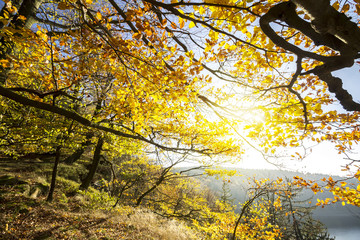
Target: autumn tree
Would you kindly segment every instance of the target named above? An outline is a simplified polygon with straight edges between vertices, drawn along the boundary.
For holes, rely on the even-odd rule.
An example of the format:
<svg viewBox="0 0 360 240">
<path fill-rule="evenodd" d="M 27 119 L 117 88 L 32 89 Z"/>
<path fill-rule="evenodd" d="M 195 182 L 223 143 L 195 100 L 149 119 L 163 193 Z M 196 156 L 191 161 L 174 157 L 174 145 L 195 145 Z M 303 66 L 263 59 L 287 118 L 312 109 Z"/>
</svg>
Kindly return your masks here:
<svg viewBox="0 0 360 240">
<path fill-rule="evenodd" d="M 232 197 L 232 195 L 229 186 L 231 182 L 231 181 L 227 179 L 223 179 L 222 181 L 222 185 L 220 199 L 224 204 L 227 204 L 232 205 L 234 200 Z"/>
<path fill-rule="evenodd" d="M 240 213 L 237 219 L 231 239 L 250 239 L 255 238 L 266 239 L 266 231 L 271 229 L 270 234 L 278 233 L 277 239 L 294 239 L 298 240 L 313 239 L 326 239 L 330 240 L 335 238 L 330 237 L 325 226 L 319 221 L 313 218 L 313 211 L 316 207 L 307 204 L 310 199 L 303 196 L 304 187 L 293 184 L 291 179 L 284 180 L 280 177 L 275 180 L 264 179 L 258 180 L 254 178 L 248 182 L 252 186 L 248 189 L 247 200 L 241 204 Z M 246 230 L 244 233 L 242 229 L 247 229 L 252 226 L 259 231 Z"/>
<path fill-rule="evenodd" d="M 36 14 L 20 15 L 19 18 L 26 22 L 35 19 L 37 31 L 17 30 L 8 13 L 4 18 L 10 21 L 3 38 L 5 43 L 3 47 L 8 57 L 3 60 L 3 67 L 10 70 L 3 90 L 13 96 L 8 98 L 26 105 L 59 114 L 86 126 L 112 133 L 119 136 L 152 144 L 165 150 L 192 151 L 208 154 L 227 151 L 237 147 L 224 144 L 213 146 L 215 142 L 208 140 L 208 136 L 226 132 L 226 126 L 204 120 L 200 112 L 195 112 L 198 92 L 203 82 L 189 77 L 202 69 L 200 64 L 192 61 L 185 64 L 185 56 L 173 54 L 175 47 L 165 48 L 166 35 L 162 37 L 155 32 L 152 36 L 153 43 L 151 47 L 146 37 L 137 39 L 138 32 L 131 34 L 127 28 L 134 29 L 136 24 L 129 21 L 115 2 L 109 3 L 102 10 L 97 3 L 72 3 L 62 2 L 37 5 Z M 118 19 L 105 24 L 101 11 L 108 11 L 109 17 L 115 12 Z M 97 108 L 98 112 L 90 120 L 86 116 L 90 108 Z M 13 51 L 9 50 L 7 43 L 11 43 Z M 15 81 L 25 77 L 28 81 Z M 206 130 L 206 135 L 197 130 Z M 164 32 L 161 24 L 158 28 Z M 37 87 L 33 90 L 32 85 Z M 45 14 L 41 12 L 46 9 Z M 197 126 L 195 130 L 194 122 Z"/>
<path fill-rule="evenodd" d="M 133 30 L 137 22 L 131 22 L 117 3 L 111 2 L 102 7 L 101 2 L 56 2 L 26 1 L 22 3 L 7 3 L 2 10 L 3 29 L 2 34 L 2 88 L 6 96 L 5 101 L 11 99 L 28 107 L 48 111 L 49 119 L 39 119 L 46 126 L 52 125 L 56 129 L 50 136 L 56 143 L 58 139 L 56 132 L 62 132 L 53 116 L 59 115 L 66 118 L 74 128 L 66 138 L 72 140 L 71 135 L 78 137 L 65 152 L 75 151 L 66 159 L 66 163 L 72 163 L 80 157 L 86 147 L 92 143 L 91 139 L 101 135 L 101 130 L 124 139 L 139 141 L 163 150 L 178 152 L 184 154 L 191 152 L 209 155 L 222 152 L 235 153 L 238 148 L 231 139 L 224 144 L 210 139 L 226 134 L 228 128 L 224 123 L 208 121 L 201 112 L 195 109 L 200 106 L 198 92 L 206 81 L 202 82 L 190 77 L 201 70 L 201 65 L 193 61 L 186 63 L 185 57 L 177 53 L 174 46 L 165 47 L 166 36 L 157 36 L 156 31 L 151 39 L 154 45 L 150 46 L 149 39 L 136 37 L 137 31 L 129 32 L 129 28 Z M 83 183 L 82 188 L 88 187 L 100 160 L 99 152 L 101 148 L 95 147 L 94 161 L 88 175 Z M 56 152 L 53 179 L 56 179 L 56 167 L 59 161 L 59 148 L 55 146 L 51 151 Z M 102 20 L 111 16 L 115 11 L 117 19 L 106 23 Z M 6 137 L 19 134 L 13 131 L 3 137 L 6 142 Z M 35 129 L 41 128 L 36 122 L 31 121 Z M 156 26 L 159 31 L 164 31 L 162 24 Z M 29 114 L 28 119 L 38 119 L 33 115 Z M 31 138 L 39 138 L 39 136 L 31 134 Z M 25 130 L 25 124 L 19 127 Z M 48 123 L 55 120 L 54 125 Z"/>
<path fill-rule="evenodd" d="M 278 205 L 281 208 L 272 207 L 269 209 L 270 219 L 269 219 L 271 223 L 280 226 L 282 233 L 282 237 L 286 239 L 335 239 L 330 237 L 325 226 L 319 221 L 313 218 L 313 211 L 315 210 L 316 206 L 309 205 L 312 199 L 304 196 L 304 186 L 297 186 L 293 184 L 291 179 L 283 179 L 279 178 L 273 182 L 274 187 L 273 191 L 267 191 L 262 201 L 268 201 L 274 206 Z"/>
<path fill-rule="evenodd" d="M 67 123 L 73 121 L 83 137 L 73 151 L 80 153 L 92 134 L 99 136 L 106 133 L 120 138 L 143 143 L 143 149 L 154 148 L 184 154 L 202 154 L 209 156 L 220 153 L 237 154 L 242 152 L 242 143 L 254 140 L 264 155 L 275 155 L 284 147 L 299 147 L 307 141 L 317 143 L 328 141 L 334 142 L 340 153 L 344 153 L 359 141 L 359 105 L 343 84 L 343 80 L 333 75 L 335 71 L 358 65 L 360 31 L 358 27 L 360 9 L 358 1 L 299 0 L 239 1 L 232 0 L 172 1 L 143 0 L 139 1 L 113 1 L 72 0 L 56 1 L 27 0 L 7 2 L 1 11 L 0 95 L 5 109 L 5 103 L 12 104 L 12 108 L 32 109 L 28 118 L 30 124 L 39 126 L 34 113 L 50 114 L 56 124 L 65 118 Z M 338 199 L 359 206 L 359 185 L 349 190 L 338 186 L 328 179 L 328 185 Z M 11 119 L 16 117 L 14 113 L 3 109 L 4 125 L 11 126 Z M 9 142 L 9 134 L 4 130 L 1 140 Z M 343 110 L 336 109 L 337 104 L 341 105 Z M 241 117 L 234 119 L 234 112 Z M 33 133 L 29 138 L 37 139 Z M 358 171 L 354 176 L 360 179 Z"/>
</svg>

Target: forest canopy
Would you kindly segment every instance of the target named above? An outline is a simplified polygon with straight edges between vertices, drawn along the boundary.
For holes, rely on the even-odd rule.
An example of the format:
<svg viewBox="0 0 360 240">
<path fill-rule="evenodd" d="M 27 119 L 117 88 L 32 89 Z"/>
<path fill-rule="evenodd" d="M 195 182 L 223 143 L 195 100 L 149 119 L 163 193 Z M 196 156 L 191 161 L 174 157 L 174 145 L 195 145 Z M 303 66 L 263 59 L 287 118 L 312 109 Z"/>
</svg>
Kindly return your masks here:
<svg viewBox="0 0 360 240">
<path fill-rule="evenodd" d="M 343 85 L 346 80 L 335 76 L 333 72 L 351 67 L 359 67 L 360 35 L 360 1 L 296 0 L 285 1 L 277 0 L 207 0 L 203 1 L 181 0 L 129 0 L 64 0 L 50 1 L 36 0 L 12 1 L 6 0 L 0 14 L 0 96 L 0 150 L 3 155 L 20 156 L 35 152 L 41 154 L 55 152 L 58 157 L 61 151 L 70 157 L 65 161 L 72 163 L 90 145 L 94 145 L 94 156 L 105 150 L 110 155 L 133 154 L 140 150 L 146 152 L 170 152 L 184 156 L 229 156 L 239 160 L 247 144 L 251 144 L 265 156 L 275 156 L 286 148 L 296 148 L 328 141 L 332 142 L 339 153 L 349 153 L 360 139 L 359 116 L 360 105 Z M 334 193 L 334 199 L 322 203 L 341 201 L 360 207 L 360 185 L 349 187 L 338 183 L 330 177 L 322 183 Z M 323 186 L 297 178 L 294 184 L 310 187 L 316 194 Z M 351 176 L 360 179 L 360 170 L 356 169 Z M 350 159 L 349 164 L 355 166 L 360 160 Z M 302 154 L 297 152 L 291 158 L 302 158 Z M 205 164 L 216 160 L 210 157 Z"/>
</svg>

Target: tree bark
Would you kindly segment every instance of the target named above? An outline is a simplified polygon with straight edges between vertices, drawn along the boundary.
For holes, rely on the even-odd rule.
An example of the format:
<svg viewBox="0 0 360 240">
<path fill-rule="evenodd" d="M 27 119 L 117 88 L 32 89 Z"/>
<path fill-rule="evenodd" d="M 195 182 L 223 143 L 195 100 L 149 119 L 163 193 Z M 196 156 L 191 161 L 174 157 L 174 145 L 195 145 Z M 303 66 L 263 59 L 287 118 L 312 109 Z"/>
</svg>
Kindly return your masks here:
<svg viewBox="0 0 360 240">
<path fill-rule="evenodd" d="M 100 161 L 101 152 L 104 141 L 105 140 L 101 137 L 99 137 L 97 144 L 94 151 L 93 160 L 89 171 L 86 177 L 83 181 L 80 187 L 81 190 L 87 190 L 90 185 L 91 181 L 92 181 L 95 174 Z"/>
<path fill-rule="evenodd" d="M 331 6 L 329 0 L 291 0 L 297 6 L 305 10 L 311 18 L 314 29 L 320 33 L 327 33 L 331 34 L 335 36 L 349 46 L 351 46 L 356 52 L 360 51 L 360 30 L 357 25 L 351 21 L 349 17 L 344 14 L 339 12 Z"/>
<path fill-rule="evenodd" d="M 55 160 L 53 168 L 52 175 L 51 183 L 49 191 L 47 198 L 47 201 L 50 202 L 53 200 L 53 195 L 55 188 L 57 173 L 58 166 L 60 159 L 60 153 L 61 147 L 59 144 L 56 149 L 56 153 Z"/>
<path fill-rule="evenodd" d="M 352 111 L 360 111 L 360 104 L 354 101 L 352 95 L 342 87 L 343 83 L 340 78 L 334 77 L 330 74 L 334 71 L 352 66 L 360 50 L 360 29 L 346 15 L 335 10 L 330 4 L 329 0 L 319 0 L 315 1 L 305 0 L 291 0 L 291 1 L 279 3 L 271 7 L 269 11 L 260 18 L 260 26 L 263 32 L 272 40 L 274 44 L 282 48 L 295 54 L 300 58 L 309 58 L 323 62 L 323 64 L 299 75 L 313 74 L 317 75 L 321 80 L 327 83 L 329 91 L 333 93 L 345 110 Z M 290 27 L 298 30 L 314 41 L 315 45 L 321 45 L 329 47 L 340 52 L 340 56 L 326 56 L 304 50 L 292 44 L 282 37 L 278 35 L 269 24 L 277 20 L 283 21 Z M 298 16 L 296 12 L 296 6 L 307 12 L 312 20 L 311 24 Z"/>
<path fill-rule="evenodd" d="M 167 174 L 170 170 L 172 167 L 172 166 L 164 169 L 160 176 L 153 186 L 146 191 L 138 198 L 136 203 L 135 206 L 138 207 L 141 203 L 145 196 L 147 195 L 157 188 L 165 179 Z"/>
<path fill-rule="evenodd" d="M 87 147 L 91 144 L 91 139 L 93 136 L 94 135 L 93 132 L 90 132 L 86 134 L 86 140 L 80 144 L 82 145 L 77 149 L 76 149 L 74 153 L 67 157 L 64 161 L 65 163 L 70 165 L 77 161 L 81 156 L 84 152 Z"/>
</svg>

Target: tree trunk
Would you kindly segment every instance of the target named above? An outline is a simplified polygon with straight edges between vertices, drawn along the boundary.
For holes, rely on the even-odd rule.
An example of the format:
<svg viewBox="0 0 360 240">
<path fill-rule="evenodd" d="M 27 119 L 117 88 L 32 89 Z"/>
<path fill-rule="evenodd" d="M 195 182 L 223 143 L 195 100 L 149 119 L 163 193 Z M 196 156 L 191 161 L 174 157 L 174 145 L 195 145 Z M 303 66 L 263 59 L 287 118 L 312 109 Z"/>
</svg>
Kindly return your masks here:
<svg viewBox="0 0 360 240">
<path fill-rule="evenodd" d="M 55 188 L 57 174 L 57 170 L 60 158 L 60 154 L 61 146 L 57 146 L 56 151 L 55 161 L 54 164 L 52 174 L 51 184 L 50 187 L 47 199 L 48 202 L 51 202 L 53 199 L 53 195 Z"/>
<path fill-rule="evenodd" d="M 94 176 L 100 161 L 100 155 L 101 151 L 104 141 L 102 137 L 101 136 L 98 140 L 94 153 L 93 160 L 89 171 L 86 177 L 83 181 L 80 187 L 80 189 L 85 190 L 89 187 L 92 180 Z"/>
<path fill-rule="evenodd" d="M 135 206 L 138 207 L 141 203 L 145 196 L 147 195 L 157 188 L 160 183 L 158 184 L 156 184 L 149 189 L 145 192 L 138 198 L 136 203 Z"/>
<path fill-rule="evenodd" d="M 85 141 L 81 143 L 81 146 L 76 150 L 75 151 L 72 155 L 68 156 L 64 161 L 65 163 L 70 165 L 77 161 L 81 156 L 84 152 L 87 147 L 91 144 L 91 138 L 92 138 L 94 134 L 92 132 L 88 132 L 90 133 L 87 133 L 85 137 L 86 137 Z"/>
<path fill-rule="evenodd" d="M 64 161 L 64 163 L 70 165 L 77 161 L 81 157 L 85 150 L 85 148 L 81 147 L 79 148 L 71 155 L 67 157 Z"/>
</svg>

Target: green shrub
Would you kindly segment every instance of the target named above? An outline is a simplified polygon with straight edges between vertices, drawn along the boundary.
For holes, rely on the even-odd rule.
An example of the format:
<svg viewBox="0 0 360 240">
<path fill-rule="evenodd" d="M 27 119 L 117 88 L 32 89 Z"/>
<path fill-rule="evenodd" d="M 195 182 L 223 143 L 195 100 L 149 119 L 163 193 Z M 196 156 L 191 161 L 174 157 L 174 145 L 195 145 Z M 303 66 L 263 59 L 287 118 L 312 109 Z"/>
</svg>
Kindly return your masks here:
<svg viewBox="0 0 360 240">
<path fill-rule="evenodd" d="M 85 201 L 85 205 L 87 208 L 94 209 L 102 209 L 107 210 L 111 208 L 114 204 L 116 199 L 110 196 L 105 192 L 101 192 L 95 189 L 91 188 L 87 189 L 89 190 L 83 191 L 79 190 L 78 192 L 85 197 L 86 203 Z"/>
<path fill-rule="evenodd" d="M 57 186 L 61 192 L 62 192 L 67 196 L 72 196 L 76 194 L 79 188 L 80 184 L 74 181 L 58 176 L 57 179 Z"/>
<path fill-rule="evenodd" d="M 88 171 L 83 164 L 74 164 L 70 165 L 64 164 L 60 164 L 58 167 L 58 176 L 80 183 L 81 181 L 80 176 L 85 175 L 86 175 Z"/>
</svg>

